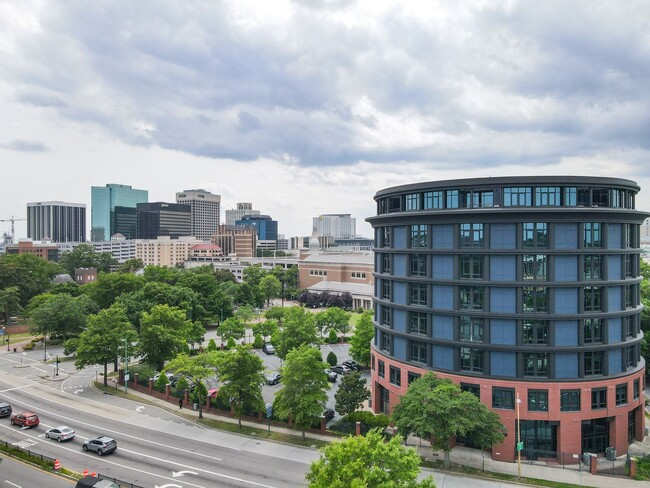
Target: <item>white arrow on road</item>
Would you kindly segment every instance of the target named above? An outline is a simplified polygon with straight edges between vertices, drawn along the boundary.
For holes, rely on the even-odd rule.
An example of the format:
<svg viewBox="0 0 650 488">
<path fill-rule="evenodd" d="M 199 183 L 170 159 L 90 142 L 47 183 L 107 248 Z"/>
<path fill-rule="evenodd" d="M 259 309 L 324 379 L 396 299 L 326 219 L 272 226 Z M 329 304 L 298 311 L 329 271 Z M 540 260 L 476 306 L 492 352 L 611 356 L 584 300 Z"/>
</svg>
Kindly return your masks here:
<svg viewBox="0 0 650 488">
<path fill-rule="evenodd" d="M 83 389 L 78 389 L 80 390 L 76 390 L 72 393 L 77 394 L 82 393 L 83 391 Z"/>
<path fill-rule="evenodd" d="M 180 485 L 174 484 L 167 484 L 163 485 L 155 485 L 155 488 L 184 488 Z"/>
<path fill-rule="evenodd" d="M 144 406 L 140 406 L 135 409 L 135 410 L 140 413 L 142 413 L 144 411 L 145 407 Z"/>
<path fill-rule="evenodd" d="M 178 472 L 172 471 L 172 475 L 174 478 L 185 475 L 186 474 L 198 475 L 198 473 L 196 472 L 191 471 L 187 470 L 183 470 Z"/>
</svg>

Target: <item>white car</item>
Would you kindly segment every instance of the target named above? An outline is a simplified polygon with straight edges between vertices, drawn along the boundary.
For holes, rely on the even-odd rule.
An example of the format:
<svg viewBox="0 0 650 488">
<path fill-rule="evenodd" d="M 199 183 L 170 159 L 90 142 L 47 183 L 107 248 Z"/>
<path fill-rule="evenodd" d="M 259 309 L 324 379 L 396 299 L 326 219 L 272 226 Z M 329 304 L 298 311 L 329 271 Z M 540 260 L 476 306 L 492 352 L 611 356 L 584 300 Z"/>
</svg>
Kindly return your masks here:
<svg viewBox="0 0 650 488">
<path fill-rule="evenodd" d="M 53 428 L 45 432 L 45 437 L 48 438 L 54 439 L 60 442 L 73 439 L 75 436 L 75 432 L 72 428 L 65 426 L 58 426 L 60 427 Z"/>
</svg>

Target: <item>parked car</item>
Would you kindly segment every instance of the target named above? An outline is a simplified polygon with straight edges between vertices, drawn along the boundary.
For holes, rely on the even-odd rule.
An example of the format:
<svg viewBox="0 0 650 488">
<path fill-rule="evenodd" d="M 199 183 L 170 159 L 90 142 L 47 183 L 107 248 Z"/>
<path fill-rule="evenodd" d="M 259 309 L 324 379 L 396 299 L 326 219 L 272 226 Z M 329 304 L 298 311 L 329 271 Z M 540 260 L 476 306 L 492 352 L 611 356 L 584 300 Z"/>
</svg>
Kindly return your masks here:
<svg viewBox="0 0 650 488">
<path fill-rule="evenodd" d="M 115 440 L 109 437 L 101 435 L 95 438 L 85 441 L 82 446 L 84 451 L 91 451 L 96 452 L 99 456 L 113 452 L 117 449 L 117 444 Z"/>
<path fill-rule="evenodd" d="M 266 375 L 267 384 L 270 385 L 275 385 L 279 383 L 282 377 L 280 373 L 278 372 L 273 372 Z"/>
<path fill-rule="evenodd" d="M 336 365 L 330 368 L 333 372 L 343 375 L 349 374 L 352 370 L 348 367 L 343 365 Z"/>
<path fill-rule="evenodd" d="M 165 374 L 167 377 L 169 383 L 170 383 L 176 379 L 173 373 L 169 372 L 165 373 Z M 157 382 L 161 374 L 162 373 L 156 373 L 153 378 L 155 384 L 156 381 Z"/>
<path fill-rule="evenodd" d="M 4 402 L 0 402 L 0 417 L 3 417 L 10 416 L 12 412 L 12 408 L 8 403 Z"/>
<path fill-rule="evenodd" d="M 275 348 L 273 345 L 269 343 L 265 343 L 262 348 L 262 350 L 265 354 L 270 355 L 274 355 L 276 352 Z"/>
<path fill-rule="evenodd" d="M 75 431 L 69 427 L 65 426 L 58 426 L 60 427 L 53 428 L 45 432 L 45 437 L 54 439 L 60 442 L 66 440 L 72 440 L 75 436 Z"/>
<path fill-rule="evenodd" d="M 117 484 L 109 480 L 103 479 L 99 479 L 98 477 L 89 475 L 79 480 L 75 486 L 75 488 L 119 488 Z"/>
<path fill-rule="evenodd" d="M 337 373 L 334 372 L 329 369 L 326 369 L 325 372 L 327 376 L 328 381 L 334 383 L 337 381 Z"/>
<path fill-rule="evenodd" d="M 39 416 L 32 412 L 27 411 L 17 414 L 15 413 L 11 414 L 10 420 L 12 425 L 19 425 L 23 427 L 34 427 L 40 424 Z"/>
<path fill-rule="evenodd" d="M 342 362 L 342 365 L 347 367 L 353 371 L 360 371 L 362 370 L 362 366 L 356 361 L 352 360 L 346 360 Z"/>
<path fill-rule="evenodd" d="M 335 412 L 334 410 L 330 408 L 326 408 L 321 416 L 321 418 L 324 418 L 326 422 L 330 420 L 335 416 Z"/>
</svg>

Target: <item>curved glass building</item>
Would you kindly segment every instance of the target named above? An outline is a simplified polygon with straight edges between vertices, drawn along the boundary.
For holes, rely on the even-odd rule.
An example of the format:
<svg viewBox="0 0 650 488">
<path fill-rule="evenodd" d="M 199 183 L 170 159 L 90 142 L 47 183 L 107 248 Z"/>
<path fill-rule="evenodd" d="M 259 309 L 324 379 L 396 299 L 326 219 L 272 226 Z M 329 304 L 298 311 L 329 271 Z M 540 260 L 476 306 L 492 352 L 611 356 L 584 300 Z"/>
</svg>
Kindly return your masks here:
<svg viewBox="0 0 650 488">
<path fill-rule="evenodd" d="M 375 338 L 372 348 L 372 398 L 374 411 L 389 413 L 412 381 L 429 370 L 449 379 L 477 395 L 484 404 L 499 414 L 508 432 L 504 442 L 492 450 L 493 458 L 512 461 L 516 458 L 517 401 L 524 456 L 555 457 L 561 462 L 578 462 L 572 455 L 587 452 L 600 453 L 613 446 L 621 456 L 631 441 L 644 439 L 644 361 L 640 354 L 640 225 L 649 214 L 635 209 L 635 197 L 640 188 L 631 180 L 598 177 L 542 176 L 482 178 L 419 183 L 385 189 L 376 193 L 377 215 L 368 219 L 375 231 Z"/>
</svg>

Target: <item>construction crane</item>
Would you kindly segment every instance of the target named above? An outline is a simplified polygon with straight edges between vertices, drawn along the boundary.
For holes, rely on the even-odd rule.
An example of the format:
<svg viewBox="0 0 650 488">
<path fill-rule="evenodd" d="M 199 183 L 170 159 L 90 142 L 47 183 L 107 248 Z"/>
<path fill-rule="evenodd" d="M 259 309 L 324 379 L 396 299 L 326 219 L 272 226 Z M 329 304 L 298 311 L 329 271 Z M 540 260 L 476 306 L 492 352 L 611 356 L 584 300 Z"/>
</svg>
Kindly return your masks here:
<svg viewBox="0 0 650 488">
<path fill-rule="evenodd" d="M 25 221 L 26 219 L 15 218 L 13 215 L 10 219 L 0 219 L 0 222 L 11 222 L 11 242 L 15 244 L 15 227 L 14 223 L 17 221 Z"/>
</svg>

